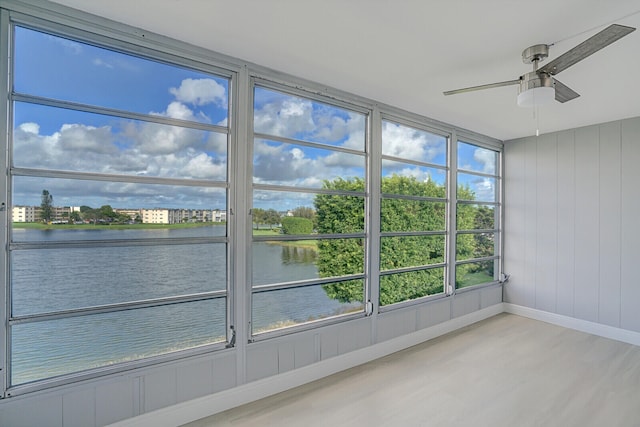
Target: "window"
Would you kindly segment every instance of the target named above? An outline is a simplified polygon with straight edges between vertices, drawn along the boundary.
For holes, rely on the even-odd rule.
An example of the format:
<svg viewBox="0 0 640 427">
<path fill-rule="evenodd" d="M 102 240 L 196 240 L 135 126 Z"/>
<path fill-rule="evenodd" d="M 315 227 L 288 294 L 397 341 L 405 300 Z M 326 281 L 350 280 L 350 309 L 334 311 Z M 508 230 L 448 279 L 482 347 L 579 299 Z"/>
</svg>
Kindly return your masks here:
<svg viewBox="0 0 640 427">
<path fill-rule="evenodd" d="M 383 119 L 382 138 L 380 269 L 380 307 L 443 293 L 445 280 L 445 253 L 447 202 L 446 196 L 447 154 L 448 138 L 414 127 Z"/>
<path fill-rule="evenodd" d="M 9 387 L 116 364 L 216 344 L 223 346 L 227 338 L 227 196 L 228 186 L 229 90 L 231 78 L 131 55 L 15 25 L 12 106 L 13 125 L 10 158 L 11 225 L 9 251 Z"/>
<path fill-rule="evenodd" d="M 499 200 L 498 196 L 499 182 L 499 152 L 466 142 L 458 141 L 457 147 L 458 169 L 457 175 L 456 246 L 456 264 L 455 275 L 457 289 L 474 285 L 495 282 L 499 268 Z"/>
<path fill-rule="evenodd" d="M 252 335 L 352 313 L 363 313 L 365 294 L 365 211 L 366 167 L 365 144 L 367 116 L 362 113 L 257 83 L 254 90 L 253 197 L 252 220 L 253 226 L 252 271 Z"/>
<path fill-rule="evenodd" d="M 472 142 L 458 140 L 457 130 L 408 113 L 277 73 L 152 35 L 144 40 L 122 31 L 96 30 L 82 15 L 57 23 L 30 8 L 25 12 L 2 10 L 1 62 L 10 72 L 0 88 L 4 152 L 6 217 L 2 262 L 6 267 L 0 301 L 5 351 L 0 356 L 0 372 L 6 397 L 233 347 L 241 360 L 249 342 L 355 319 L 366 325 L 365 317 L 450 295 L 457 289 L 496 282 L 500 272 L 501 198 L 500 143 L 481 137 Z"/>
</svg>

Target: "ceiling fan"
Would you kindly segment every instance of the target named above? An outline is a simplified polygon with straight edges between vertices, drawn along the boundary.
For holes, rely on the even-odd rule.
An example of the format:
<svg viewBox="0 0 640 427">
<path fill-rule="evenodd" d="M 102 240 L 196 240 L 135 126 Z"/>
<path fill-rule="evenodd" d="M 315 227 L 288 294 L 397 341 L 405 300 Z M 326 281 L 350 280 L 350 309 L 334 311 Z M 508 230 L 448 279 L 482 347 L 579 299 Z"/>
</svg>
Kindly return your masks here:
<svg viewBox="0 0 640 427">
<path fill-rule="evenodd" d="M 448 91 L 444 92 L 444 96 L 479 90 L 519 84 L 518 106 L 531 106 L 540 105 L 555 100 L 562 103 L 575 99 L 580 95 L 553 77 L 557 74 L 605 47 L 634 31 L 636 28 L 616 24 L 612 24 L 598 33 L 538 69 L 539 63 L 548 57 L 549 45 L 543 44 L 534 45 L 524 50 L 522 54 L 522 59 L 525 64 L 533 64 L 533 71 L 522 75 L 518 79 Z"/>
</svg>

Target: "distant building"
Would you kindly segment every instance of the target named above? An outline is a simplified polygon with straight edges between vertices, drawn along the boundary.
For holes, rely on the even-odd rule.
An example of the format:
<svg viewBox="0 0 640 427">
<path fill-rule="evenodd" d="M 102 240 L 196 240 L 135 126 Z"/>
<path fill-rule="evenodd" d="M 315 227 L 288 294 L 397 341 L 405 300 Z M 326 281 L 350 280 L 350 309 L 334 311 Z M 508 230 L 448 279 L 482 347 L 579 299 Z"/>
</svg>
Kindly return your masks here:
<svg viewBox="0 0 640 427">
<path fill-rule="evenodd" d="M 39 218 L 39 207 L 33 206 L 13 206 L 12 211 L 12 222 L 36 222 Z"/>
<path fill-rule="evenodd" d="M 136 217 L 140 217 L 141 218 L 143 217 L 141 209 L 114 209 L 114 212 L 121 215 L 127 215 L 132 221 L 136 219 Z"/>
<path fill-rule="evenodd" d="M 153 209 L 141 209 L 142 216 L 141 214 L 143 224 L 144 223 L 155 224 L 169 224 L 170 222 L 169 209 L 159 208 L 155 208 Z"/>
</svg>

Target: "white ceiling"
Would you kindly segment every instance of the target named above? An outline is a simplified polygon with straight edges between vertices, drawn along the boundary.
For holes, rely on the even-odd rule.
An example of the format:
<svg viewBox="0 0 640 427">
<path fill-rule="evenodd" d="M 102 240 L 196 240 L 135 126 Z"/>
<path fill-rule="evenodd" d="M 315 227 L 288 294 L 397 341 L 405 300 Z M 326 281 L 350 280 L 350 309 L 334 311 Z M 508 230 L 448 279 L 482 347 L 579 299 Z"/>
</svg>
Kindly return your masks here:
<svg viewBox="0 0 640 427">
<path fill-rule="evenodd" d="M 503 140 L 532 135 L 538 127 L 544 133 L 640 115 L 640 29 L 558 75 L 559 79 L 582 96 L 567 103 L 541 107 L 536 121 L 532 110 L 516 107 L 517 85 L 445 97 L 444 90 L 514 79 L 532 69 L 521 61 L 521 50 L 531 45 L 556 43 L 551 49 L 549 61 L 613 22 L 640 28 L 640 1 L 634 0 L 388 0 L 56 0 L 56 2 L 278 70 Z"/>
</svg>

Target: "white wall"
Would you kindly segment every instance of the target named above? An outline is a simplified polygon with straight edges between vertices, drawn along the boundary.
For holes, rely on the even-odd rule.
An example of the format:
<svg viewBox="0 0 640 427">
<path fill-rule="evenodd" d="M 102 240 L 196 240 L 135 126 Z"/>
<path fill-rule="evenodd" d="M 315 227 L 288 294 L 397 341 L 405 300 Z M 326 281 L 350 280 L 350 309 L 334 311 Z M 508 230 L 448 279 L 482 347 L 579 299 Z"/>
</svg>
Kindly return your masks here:
<svg viewBox="0 0 640 427">
<path fill-rule="evenodd" d="M 628 330 L 640 332 L 640 176 L 640 117 L 506 142 L 504 151 L 505 161 L 505 273 L 512 275 L 505 287 L 505 302 Z"/>
</svg>

